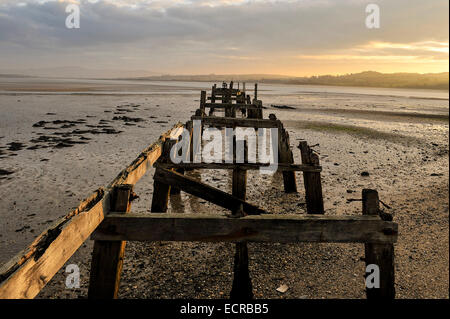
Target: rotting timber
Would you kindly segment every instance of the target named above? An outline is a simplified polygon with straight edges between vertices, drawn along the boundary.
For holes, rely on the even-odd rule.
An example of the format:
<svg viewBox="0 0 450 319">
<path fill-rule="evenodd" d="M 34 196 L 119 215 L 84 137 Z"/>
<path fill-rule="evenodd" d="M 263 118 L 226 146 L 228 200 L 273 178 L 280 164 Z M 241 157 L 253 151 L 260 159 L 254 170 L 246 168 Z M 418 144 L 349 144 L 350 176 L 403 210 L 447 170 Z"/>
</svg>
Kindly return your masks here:
<svg viewBox="0 0 450 319">
<path fill-rule="evenodd" d="M 397 224 L 382 217 L 377 190 L 364 189 L 362 193 L 362 215 L 344 216 L 326 216 L 324 208 L 319 157 L 304 140 L 299 143 L 302 164 L 295 164 L 288 133 L 281 122 L 272 114 L 264 120 L 262 100 L 258 100 L 258 86 L 255 87 L 253 100 L 247 92 L 244 84 L 242 90 L 231 82 L 222 84 L 220 88 L 214 85 L 209 96 L 205 90 L 201 92 L 200 106 L 195 115 L 185 124 L 178 123 L 147 148 L 107 186 L 99 189 L 71 212 L 37 237 L 32 244 L 0 268 L 0 298 L 34 298 L 56 273 L 88 238 L 95 239 L 88 294 L 89 298 L 117 298 L 125 249 L 127 241 L 182 241 L 227 242 L 235 243 L 234 276 L 230 298 L 241 300 L 253 298 L 251 279 L 248 270 L 248 255 L 247 242 L 297 243 L 301 242 L 324 243 L 363 243 L 365 247 L 365 261 L 367 265 L 378 265 L 380 272 L 380 288 L 365 289 L 368 299 L 395 299 L 394 276 L 394 244 L 397 240 L 398 230 Z M 246 201 L 247 171 L 262 168 L 262 164 L 248 163 L 171 163 L 169 156 L 171 148 L 180 140 L 183 130 L 187 130 L 193 140 L 193 124 L 194 120 L 201 120 L 202 128 L 209 126 L 224 128 L 248 127 L 256 129 L 278 129 L 278 170 L 282 171 L 285 193 L 297 192 L 296 171 L 302 172 L 307 214 L 274 215 L 264 209 Z M 231 214 L 167 214 L 169 197 L 182 191 L 228 209 Z M 132 189 L 152 166 L 156 167 L 154 178 L 154 189 L 151 206 L 152 215 L 131 211 L 131 201 L 137 196 Z M 183 174 L 187 169 L 226 169 L 232 171 L 232 194 L 227 193 Z M 233 141 L 234 149 L 238 141 Z"/>
</svg>

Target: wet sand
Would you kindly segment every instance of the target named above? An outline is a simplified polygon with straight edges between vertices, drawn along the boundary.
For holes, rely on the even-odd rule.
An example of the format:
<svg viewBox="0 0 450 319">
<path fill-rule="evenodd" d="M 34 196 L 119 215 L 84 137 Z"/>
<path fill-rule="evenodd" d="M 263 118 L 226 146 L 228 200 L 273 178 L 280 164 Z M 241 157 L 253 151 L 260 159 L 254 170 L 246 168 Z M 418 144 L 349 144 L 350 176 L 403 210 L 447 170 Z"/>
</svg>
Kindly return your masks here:
<svg viewBox="0 0 450 319">
<path fill-rule="evenodd" d="M 268 108 L 264 112 L 265 117 L 274 112 L 289 130 L 296 163 L 301 161 L 297 147 L 299 139 L 306 139 L 320 154 L 326 214 L 330 215 L 361 214 L 360 202 L 347 203 L 347 198 L 360 198 L 362 188 L 376 188 L 383 202 L 389 204 L 400 231 L 395 253 L 397 298 L 448 298 L 449 283 L 448 226 L 448 100 L 385 96 L 375 97 L 361 94 L 278 94 L 263 91 L 260 97 Z M 136 95 L 104 94 L 94 95 L 0 94 L 0 190 L 1 200 L 0 263 L 5 262 L 21 250 L 56 219 L 63 216 L 97 188 L 107 184 L 147 146 L 178 121 L 185 122 L 197 107 L 199 94 L 174 87 L 175 95 L 159 94 L 160 87 L 153 92 Z M 364 298 L 364 279 L 363 244 L 249 244 L 250 270 L 256 298 Z M 120 298 L 226 298 L 231 288 L 234 248 L 232 244 L 172 243 L 128 243 L 120 291 Z M 305 213 L 303 182 L 301 174 L 297 174 L 299 194 L 284 194 L 281 175 L 265 176 L 252 171 L 248 177 L 248 200 L 275 214 Z M 80 266 L 82 288 L 73 290 L 65 289 L 64 267 L 40 293 L 39 298 L 85 298 L 87 294 L 92 243 L 88 240 L 69 261 Z M 183 193 L 170 199 L 170 212 L 206 212 L 223 210 L 198 198 Z M 150 211 L 153 170 L 137 184 L 135 191 L 141 198 L 133 203 L 133 211 Z M 231 175 L 224 171 L 191 172 L 207 183 L 231 192 Z M 293 106 L 293 110 L 280 110 L 269 106 L 273 104 Z M 275 290 L 283 283 L 290 287 L 283 295 Z M 360 176 L 365 170 L 370 176 Z"/>
</svg>

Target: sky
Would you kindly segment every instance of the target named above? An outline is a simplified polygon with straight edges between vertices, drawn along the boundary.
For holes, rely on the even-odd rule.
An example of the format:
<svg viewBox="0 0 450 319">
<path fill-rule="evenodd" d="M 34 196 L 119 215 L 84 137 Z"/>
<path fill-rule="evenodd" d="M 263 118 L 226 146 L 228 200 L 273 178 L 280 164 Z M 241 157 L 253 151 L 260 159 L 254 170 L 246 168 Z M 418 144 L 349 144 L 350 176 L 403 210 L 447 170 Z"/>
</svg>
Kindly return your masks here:
<svg viewBox="0 0 450 319">
<path fill-rule="evenodd" d="M 208 0 L 0 0 L 0 73 L 48 70 L 69 72 L 75 68 L 88 69 L 101 73 L 107 70 L 125 75 L 180 74 L 277 74 L 295 76 L 354 73 L 369 70 L 388 73 L 401 72 L 433 73 L 448 71 L 449 39 L 449 0 Z M 380 28 L 366 28 L 366 6 L 372 2 L 380 7 Z M 65 8 L 72 3 L 80 6 L 80 28 L 67 29 L 65 21 L 68 15 Z"/>
</svg>

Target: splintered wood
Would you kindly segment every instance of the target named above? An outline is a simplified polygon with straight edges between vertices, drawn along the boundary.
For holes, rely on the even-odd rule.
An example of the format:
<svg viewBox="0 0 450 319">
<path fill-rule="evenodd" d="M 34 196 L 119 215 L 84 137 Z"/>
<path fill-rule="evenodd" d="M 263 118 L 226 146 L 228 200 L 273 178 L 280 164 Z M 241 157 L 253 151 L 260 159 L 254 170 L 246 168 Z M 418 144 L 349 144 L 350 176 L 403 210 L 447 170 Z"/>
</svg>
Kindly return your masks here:
<svg viewBox="0 0 450 319">
<path fill-rule="evenodd" d="M 252 286 L 248 265 L 248 242 L 291 243 L 307 242 L 318 243 L 363 243 L 365 247 L 365 260 L 368 267 L 379 267 L 379 288 L 366 287 L 367 297 L 371 299 L 395 299 L 394 278 L 394 244 L 397 240 L 399 226 L 390 220 L 383 220 L 380 216 L 378 193 L 374 190 L 362 190 L 363 214 L 358 216 L 326 216 L 324 208 L 319 157 L 306 141 L 301 141 L 299 147 L 302 164 L 296 164 L 288 132 L 274 114 L 263 120 L 263 103 L 258 98 L 258 86 L 255 84 L 253 100 L 246 90 L 246 84 L 232 83 L 213 86 L 209 97 L 206 91 L 201 92 L 200 107 L 185 125 L 179 123 L 146 149 L 106 187 L 98 190 L 94 195 L 81 203 L 79 207 L 39 236 L 32 244 L 17 256 L 0 268 L 0 298 L 34 298 L 40 291 L 89 236 L 95 241 L 89 283 L 89 298 L 109 299 L 118 297 L 121 273 L 127 241 L 180 241 L 231 242 L 235 244 L 234 275 L 231 293 L 231 299 L 245 300 L 253 298 Z M 210 162 L 197 161 L 205 126 L 225 129 L 250 128 L 256 130 L 275 130 L 277 138 L 271 146 L 277 148 L 276 169 L 282 172 L 285 193 L 297 192 L 297 180 L 296 171 L 302 172 L 307 214 L 275 215 L 247 201 L 246 196 L 248 184 L 247 170 L 269 169 L 270 165 L 249 161 L 248 140 L 232 140 L 233 157 L 231 162 Z M 229 210 L 229 214 L 167 214 L 170 195 L 185 192 Z M 154 176 L 154 188 L 150 214 L 131 213 L 131 202 L 136 196 L 133 191 L 133 187 L 152 165 L 156 168 Z M 185 170 L 222 169 L 232 170 L 232 190 L 230 194 L 184 174 Z M 181 142 L 185 136 L 189 136 L 188 152 L 184 155 L 187 161 L 175 164 L 171 159 L 171 150 Z M 287 291 L 288 285 L 282 285 L 276 290 L 282 293 Z M 237 145 L 243 146 L 243 150 L 237 149 Z M 220 111 L 225 116 L 216 116 Z M 243 162 L 238 161 L 243 156 Z"/>
</svg>

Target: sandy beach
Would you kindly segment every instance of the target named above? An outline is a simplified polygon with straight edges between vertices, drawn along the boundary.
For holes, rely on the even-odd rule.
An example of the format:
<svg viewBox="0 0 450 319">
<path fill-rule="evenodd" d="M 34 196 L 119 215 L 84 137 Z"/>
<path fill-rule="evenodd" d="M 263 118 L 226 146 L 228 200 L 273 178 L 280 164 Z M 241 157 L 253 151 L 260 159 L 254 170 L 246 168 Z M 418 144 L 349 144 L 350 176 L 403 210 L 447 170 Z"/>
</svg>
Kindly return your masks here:
<svg viewBox="0 0 450 319">
<path fill-rule="evenodd" d="M 318 151 L 323 168 L 322 177 L 326 215 L 361 214 L 361 203 L 346 200 L 361 198 L 362 188 L 378 189 L 381 200 L 392 208 L 388 210 L 399 225 L 399 239 L 395 247 L 396 286 L 397 298 L 449 298 L 449 200 L 449 107 L 448 92 L 419 90 L 279 85 L 261 85 L 259 97 L 265 106 L 264 119 L 273 112 L 288 129 L 296 163 L 300 163 L 299 140 L 304 139 Z M 209 88 L 212 83 L 62 80 L 0 79 L 0 265 L 9 260 L 56 220 L 65 215 L 96 189 L 107 184 L 143 150 L 177 122 L 186 122 L 198 106 L 201 89 Z M 249 244 L 249 264 L 255 298 L 364 298 L 364 246 L 355 244 Z M 231 289 L 234 248 L 234 244 L 172 243 L 150 243 L 128 242 L 119 298 L 228 298 Z M 248 201 L 276 214 L 306 214 L 302 174 L 297 174 L 298 194 L 284 194 L 281 174 L 271 176 L 261 175 L 256 171 L 248 174 Z M 81 272 L 81 289 L 66 289 L 64 266 L 39 294 L 38 298 L 86 298 L 93 241 L 88 240 L 67 263 L 79 265 Z M 178 213 L 218 211 L 223 209 L 183 193 L 171 198 L 169 211 Z M 140 197 L 133 205 L 132 212 L 149 212 L 153 188 L 153 168 L 136 186 L 135 191 Z M 225 171 L 195 171 L 190 173 L 201 177 L 202 181 L 225 191 L 231 192 L 231 175 Z M 284 293 L 275 291 L 282 283 L 290 288 Z M 293 109 L 281 110 L 270 105 L 287 105 Z M 368 172 L 370 176 L 361 176 L 361 172 Z"/>
</svg>

